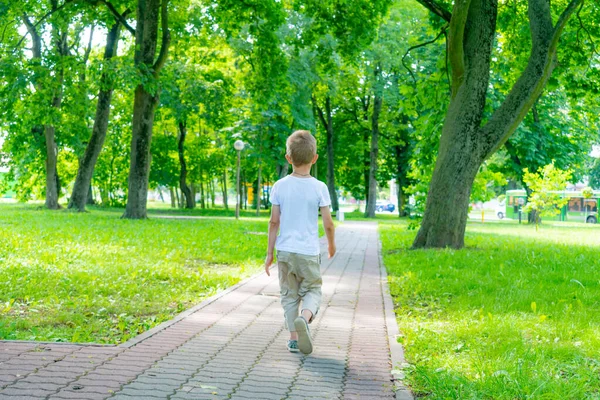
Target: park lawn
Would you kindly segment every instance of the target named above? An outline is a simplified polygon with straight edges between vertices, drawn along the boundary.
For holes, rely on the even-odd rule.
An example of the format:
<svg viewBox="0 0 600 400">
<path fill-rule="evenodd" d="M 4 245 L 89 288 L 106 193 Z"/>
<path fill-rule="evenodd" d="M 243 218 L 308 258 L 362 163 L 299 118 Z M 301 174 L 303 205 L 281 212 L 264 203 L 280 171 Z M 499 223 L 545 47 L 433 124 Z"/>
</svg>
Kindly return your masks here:
<svg viewBox="0 0 600 400">
<path fill-rule="evenodd" d="M 408 250 L 416 232 L 407 230 L 407 222 L 380 222 L 380 228 L 384 260 L 389 274 L 389 281 L 408 362 L 407 382 L 416 395 L 436 399 L 600 399 L 600 252 L 600 229 L 596 226 L 564 227 L 541 226 L 538 233 L 532 225 L 469 223 L 466 238 L 467 248 L 463 250 Z"/>
<path fill-rule="evenodd" d="M 97 210 L 81 214 L 64 211 L 47 211 L 38 206 L 0 205 L 0 340 L 25 340 L 108 343 L 120 343 L 170 318 L 204 299 L 258 271 L 265 255 L 267 219 L 236 221 L 232 219 L 171 220 L 155 218 L 142 221 L 123 220 L 119 218 L 122 210 Z"/>
<path fill-rule="evenodd" d="M 155 215 L 175 215 L 198 216 L 235 217 L 235 204 L 230 204 L 227 210 L 221 205 L 214 207 L 201 209 L 198 203 L 194 209 L 189 209 L 171 208 L 170 204 L 158 202 L 148 202 L 148 213 L 150 216 Z M 261 209 L 258 217 L 256 214 L 256 209 L 249 208 L 245 210 L 241 208 L 240 213 L 240 217 L 251 218 L 257 217 L 268 218 L 270 215 L 270 209 Z"/>
</svg>

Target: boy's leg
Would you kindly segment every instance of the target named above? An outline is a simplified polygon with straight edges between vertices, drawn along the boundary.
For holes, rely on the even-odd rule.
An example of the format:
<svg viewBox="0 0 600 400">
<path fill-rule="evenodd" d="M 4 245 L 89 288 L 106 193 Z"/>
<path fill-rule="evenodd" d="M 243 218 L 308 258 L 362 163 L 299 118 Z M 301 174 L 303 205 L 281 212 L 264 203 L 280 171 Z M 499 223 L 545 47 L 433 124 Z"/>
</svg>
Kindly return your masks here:
<svg viewBox="0 0 600 400">
<path fill-rule="evenodd" d="M 284 315 L 286 323 L 286 328 L 291 332 L 291 338 L 295 340 L 296 330 L 294 324 L 294 320 L 298 317 L 299 313 L 300 298 L 298 292 L 299 284 L 291 261 L 291 254 L 286 252 L 278 252 L 279 284 L 280 282 L 280 300 L 284 311 Z"/>
<path fill-rule="evenodd" d="M 302 315 L 310 324 L 319 311 L 322 294 L 322 279 L 320 269 L 320 256 L 305 256 L 304 261 L 301 266 L 300 274 L 303 279 L 299 289 L 299 293 L 303 300 L 302 303 Z"/>
<path fill-rule="evenodd" d="M 310 354 L 313 350 L 312 341 L 308 325 L 313 320 L 319 309 L 321 298 L 321 292 L 322 280 L 320 272 L 320 267 L 319 256 L 301 256 L 301 260 L 299 264 L 299 275 L 302 280 L 300 284 L 299 294 L 302 299 L 302 317 L 296 318 L 294 323 L 298 334 L 298 349 L 305 354 Z"/>
</svg>

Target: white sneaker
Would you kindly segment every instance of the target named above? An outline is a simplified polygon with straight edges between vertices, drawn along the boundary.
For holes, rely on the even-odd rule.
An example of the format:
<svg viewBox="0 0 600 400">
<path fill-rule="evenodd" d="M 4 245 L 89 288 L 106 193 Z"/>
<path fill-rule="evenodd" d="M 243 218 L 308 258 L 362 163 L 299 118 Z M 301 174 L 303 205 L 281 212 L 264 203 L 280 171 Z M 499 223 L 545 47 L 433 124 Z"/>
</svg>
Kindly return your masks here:
<svg viewBox="0 0 600 400">
<path fill-rule="evenodd" d="M 308 324 L 306 320 L 303 316 L 298 316 L 294 321 L 294 325 L 298 335 L 298 347 L 300 351 L 304 354 L 309 354 L 313 352 L 313 347 L 309 329 Z"/>
</svg>

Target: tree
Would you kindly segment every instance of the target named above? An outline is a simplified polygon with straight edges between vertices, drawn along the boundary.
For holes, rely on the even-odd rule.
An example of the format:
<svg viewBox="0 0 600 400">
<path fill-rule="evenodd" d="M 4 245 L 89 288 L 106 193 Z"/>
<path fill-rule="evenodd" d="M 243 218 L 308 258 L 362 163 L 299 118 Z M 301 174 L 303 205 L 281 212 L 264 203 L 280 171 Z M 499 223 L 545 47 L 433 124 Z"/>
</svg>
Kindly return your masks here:
<svg viewBox="0 0 600 400">
<path fill-rule="evenodd" d="M 166 62 L 170 40 L 170 35 L 168 27 L 168 0 L 138 0 L 134 64 L 138 68 L 142 81 L 136 86 L 133 110 L 132 134 L 127 203 L 123 218 L 134 219 L 147 219 L 147 204 L 151 141 L 155 110 L 159 100 L 159 90 L 156 84 L 158 80 L 160 71 Z M 161 25 L 162 37 L 160 52 L 156 58 L 157 41 L 159 20 Z"/>
<path fill-rule="evenodd" d="M 572 176 L 570 171 L 565 171 L 555 168 L 553 163 L 540 168 L 536 173 L 531 172 L 527 169 L 524 170 L 524 180 L 527 185 L 531 189 L 531 193 L 528 197 L 527 203 L 525 207 L 525 211 L 533 211 L 536 216 L 535 223 L 537 231 L 541 217 L 558 215 L 563 207 L 567 204 L 569 199 L 563 196 L 560 192 L 565 190 L 568 183 Z"/>
<path fill-rule="evenodd" d="M 451 70 L 451 98 L 444 124 L 437 158 L 428 193 L 425 212 L 422 223 L 413 244 L 413 248 L 444 247 L 463 248 L 471 187 L 481 164 L 503 145 L 521 122 L 544 88 L 555 66 L 559 39 L 568 21 L 584 0 L 573 0 L 563 9 L 554 25 L 551 6 L 547 0 L 528 0 L 529 27 L 531 32 L 531 50 L 527 65 L 500 106 L 495 109 L 487 121 L 483 124 L 487 93 L 489 85 L 491 59 L 496 30 L 498 4 L 496 0 L 473 0 L 455 1 L 452 13 L 445 11 L 444 5 L 431 0 L 419 0 L 431 11 L 449 23 L 448 33 L 449 59 Z"/>
<path fill-rule="evenodd" d="M 114 87 L 114 72 L 110 62 L 117 53 L 120 32 L 122 25 L 118 17 L 108 32 L 104 54 L 104 65 L 100 80 L 100 87 L 97 98 L 96 112 L 92 132 L 87 145 L 83 156 L 80 161 L 76 179 L 68 206 L 69 209 L 75 209 L 80 212 L 85 211 L 85 207 L 90 193 L 92 177 L 97 160 L 103 147 L 107 132 L 113 91 Z M 122 20 L 131 12 L 127 9 L 124 13 L 120 14 Z"/>
</svg>

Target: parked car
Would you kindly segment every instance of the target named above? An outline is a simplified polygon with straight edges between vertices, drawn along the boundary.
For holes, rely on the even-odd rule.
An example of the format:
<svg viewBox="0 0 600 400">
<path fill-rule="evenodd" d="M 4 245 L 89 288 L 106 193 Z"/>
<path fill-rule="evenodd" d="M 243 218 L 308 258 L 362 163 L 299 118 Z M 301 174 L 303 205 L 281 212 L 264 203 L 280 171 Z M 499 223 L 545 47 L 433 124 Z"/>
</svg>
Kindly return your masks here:
<svg viewBox="0 0 600 400">
<path fill-rule="evenodd" d="M 391 203 L 379 202 L 377 202 L 376 205 L 376 211 L 381 212 L 385 211 L 394 212 L 395 210 L 395 205 Z"/>
<path fill-rule="evenodd" d="M 502 220 L 505 216 L 505 212 L 506 208 L 505 203 L 500 203 L 496 209 L 496 214 L 498 218 L 498 219 Z"/>
</svg>

